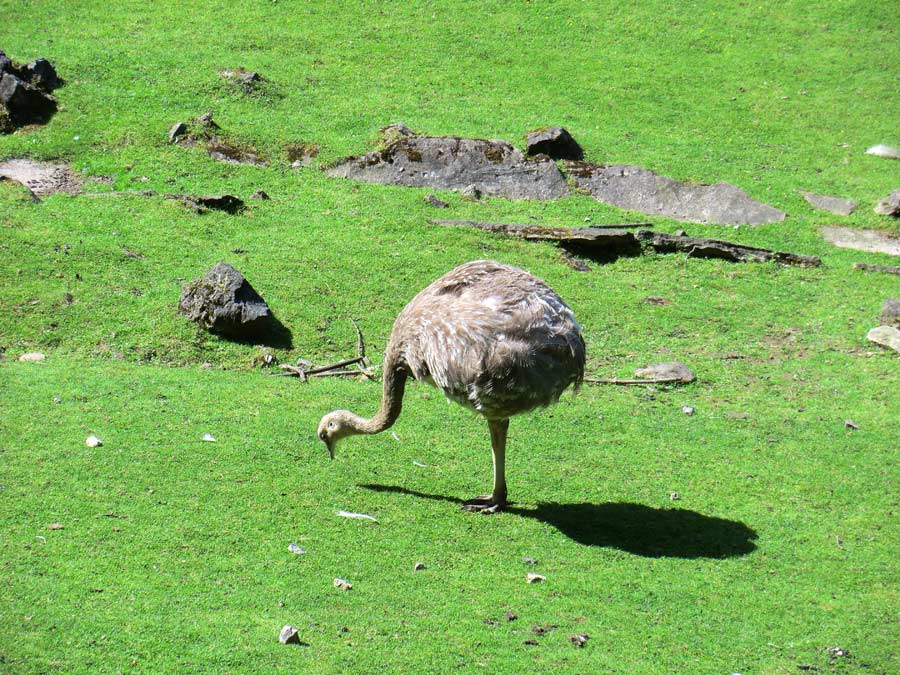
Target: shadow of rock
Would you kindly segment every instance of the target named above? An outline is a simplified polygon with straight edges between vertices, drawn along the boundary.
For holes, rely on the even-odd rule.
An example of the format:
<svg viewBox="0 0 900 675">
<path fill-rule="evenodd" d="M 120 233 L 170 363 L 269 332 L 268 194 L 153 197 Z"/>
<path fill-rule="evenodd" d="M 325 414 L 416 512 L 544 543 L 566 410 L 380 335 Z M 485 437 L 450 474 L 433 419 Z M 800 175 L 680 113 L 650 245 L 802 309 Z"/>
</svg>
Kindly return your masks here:
<svg viewBox="0 0 900 675">
<path fill-rule="evenodd" d="M 705 515 L 686 509 L 661 509 L 635 503 L 609 503 L 597 504 L 585 502 L 581 503 L 542 503 L 532 510 L 510 506 L 506 508 L 507 513 L 538 520 L 554 527 L 574 541 L 587 546 L 613 548 L 643 557 L 702 558 L 729 558 L 748 554 L 756 549 L 757 532 L 740 522 Z M 393 492 L 423 498 L 461 504 L 463 500 L 453 497 L 423 493 L 396 486 L 365 484 L 359 487 L 379 492 Z"/>
</svg>

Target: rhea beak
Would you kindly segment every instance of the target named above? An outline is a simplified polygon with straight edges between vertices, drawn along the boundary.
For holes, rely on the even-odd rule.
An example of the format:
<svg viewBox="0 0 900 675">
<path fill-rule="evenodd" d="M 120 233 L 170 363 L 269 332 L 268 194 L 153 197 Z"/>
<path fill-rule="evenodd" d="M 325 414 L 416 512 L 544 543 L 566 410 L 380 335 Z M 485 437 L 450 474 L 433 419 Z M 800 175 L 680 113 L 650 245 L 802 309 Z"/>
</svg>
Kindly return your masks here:
<svg viewBox="0 0 900 675">
<path fill-rule="evenodd" d="M 329 453 L 330 458 L 333 462 L 334 458 L 334 444 L 333 442 L 329 440 L 325 440 L 325 443 Z"/>
</svg>

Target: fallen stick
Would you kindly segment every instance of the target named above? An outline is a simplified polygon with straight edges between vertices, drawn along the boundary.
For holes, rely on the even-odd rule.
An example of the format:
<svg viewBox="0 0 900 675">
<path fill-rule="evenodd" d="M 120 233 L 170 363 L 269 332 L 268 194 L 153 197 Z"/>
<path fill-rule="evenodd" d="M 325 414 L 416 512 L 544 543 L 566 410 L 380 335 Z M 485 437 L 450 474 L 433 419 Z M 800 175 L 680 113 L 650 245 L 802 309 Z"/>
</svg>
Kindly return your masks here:
<svg viewBox="0 0 900 675">
<path fill-rule="evenodd" d="M 862 263 L 857 262 L 853 264 L 853 269 L 854 269 L 900 275 L 900 266 L 891 266 L 874 264 Z"/>
<path fill-rule="evenodd" d="M 622 225 L 616 228 L 590 227 L 578 227 L 568 228 L 458 220 L 431 220 L 436 225 L 471 227 L 494 233 L 530 240 L 551 241 L 581 253 L 615 253 L 627 255 L 639 254 L 644 246 L 661 253 L 684 252 L 690 257 L 722 259 L 734 262 L 762 262 L 773 261 L 780 264 L 808 267 L 821 266 L 821 260 L 815 256 L 808 256 L 736 244 L 727 241 L 669 234 L 643 229 L 633 232 L 623 229 L 631 225 Z"/>
<path fill-rule="evenodd" d="M 641 379 L 595 378 L 597 377 L 584 377 L 582 381 L 590 383 L 597 383 L 619 385 L 665 384 L 668 383 L 685 383 L 684 379 L 679 377 L 665 378 Z"/>
</svg>

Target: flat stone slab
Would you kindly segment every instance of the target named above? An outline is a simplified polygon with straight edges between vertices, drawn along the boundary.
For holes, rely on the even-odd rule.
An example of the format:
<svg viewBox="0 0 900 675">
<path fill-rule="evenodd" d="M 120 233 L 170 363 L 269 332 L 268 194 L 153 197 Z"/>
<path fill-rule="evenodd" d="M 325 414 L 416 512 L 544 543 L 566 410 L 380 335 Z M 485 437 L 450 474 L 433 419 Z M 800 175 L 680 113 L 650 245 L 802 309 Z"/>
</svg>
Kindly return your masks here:
<svg viewBox="0 0 900 675">
<path fill-rule="evenodd" d="M 872 230 L 864 230 L 835 226 L 827 226 L 822 228 L 822 233 L 826 241 L 838 247 L 863 251 L 883 253 L 900 256 L 900 238 L 891 237 L 881 232 Z"/>
<path fill-rule="evenodd" d="M 324 171 L 331 177 L 347 178 L 371 183 L 455 190 L 463 190 L 471 187 L 485 195 L 519 199 L 553 199 L 566 195 L 568 191 L 565 179 L 553 161 L 545 157 L 529 159 L 521 151 L 505 141 L 452 137 L 429 137 L 412 135 L 399 137 L 382 150 L 348 158 Z"/>
<path fill-rule="evenodd" d="M 900 353 L 900 330 L 892 326 L 879 326 L 870 330 L 867 334 L 867 339 L 880 345 L 894 350 Z"/>
<path fill-rule="evenodd" d="M 881 144 L 870 147 L 865 154 L 891 159 L 900 160 L 900 149 L 890 146 Z"/>
<path fill-rule="evenodd" d="M 0 179 L 5 179 L 17 182 L 28 188 L 36 198 L 42 198 L 60 192 L 68 194 L 77 194 L 81 191 L 82 181 L 67 165 L 63 164 L 44 162 L 39 162 L 27 159 L 13 159 L 0 163 Z"/>
<path fill-rule="evenodd" d="M 722 182 L 712 185 L 688 183 L 662 176 L 642 167 L 630 165 L 599 165 L 582 162 L 568 162 L 569 174 L 580 188 L 587 190 L 597 200 L 610 205 L 651 215 L 661 215 L 688 222 L 730 225 L 755 225 L 784 221 L 786 213 L 753 199 L 738 187 Z"/>
<path fill-rule="evenodd" d="M 874 207 L 875 214 L 896 217 L 900 217 L 900 189 L 893 191 L 883 199 Z"/>
<path fill-rule="evenodd" d="M 809 204 L 818 209 L 823 210 L 839 215 L 847 216 L 851 215 L 858 206 L 858 202 L 850 200 L 846 200 L 838 197 L 822 195 L 805 191 L 800 191 L 800 193 Z"/>
</svg>

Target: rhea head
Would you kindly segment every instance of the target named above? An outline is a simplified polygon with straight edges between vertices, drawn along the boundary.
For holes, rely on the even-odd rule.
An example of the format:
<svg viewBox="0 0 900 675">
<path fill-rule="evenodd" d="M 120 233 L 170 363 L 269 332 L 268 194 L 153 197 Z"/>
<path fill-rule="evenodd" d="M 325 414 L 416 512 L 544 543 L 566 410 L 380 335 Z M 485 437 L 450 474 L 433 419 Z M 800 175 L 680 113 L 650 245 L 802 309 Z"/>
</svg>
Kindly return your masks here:
<svg viewBox="0 0 900 675">
<path fill-rule="evenodd" d="M 317 434 L 319 439 L 326 445 L 332 460 L 334 459 L 334 450 L 338 441 L 347 436 L 358 433 L 352 423 L 352 421 L 355 416 L 350 412 L 346 410 L 336 410 L 325 415 L 321 420 L 319 425 Z"/>
</svg>

